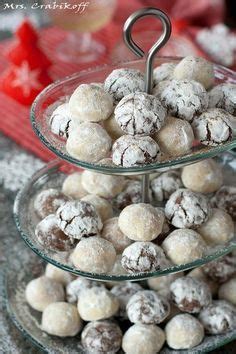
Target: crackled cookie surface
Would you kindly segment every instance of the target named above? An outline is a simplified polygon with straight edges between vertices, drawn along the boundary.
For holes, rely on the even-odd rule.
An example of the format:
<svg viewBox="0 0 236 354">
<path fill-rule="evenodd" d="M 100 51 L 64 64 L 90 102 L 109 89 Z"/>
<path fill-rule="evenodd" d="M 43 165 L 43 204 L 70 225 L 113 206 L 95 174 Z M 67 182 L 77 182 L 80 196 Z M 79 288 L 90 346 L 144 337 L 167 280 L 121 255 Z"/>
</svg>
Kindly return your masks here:
<svg viewBox="0 0 236 354">
<path fill-rule="evenodd" d="M 53 133 L 59 136 L 64 138 L 68 138 L 68 133 L 70 124 L 73 117 L 69 109 L 69 105 L 68 103 L 64 103 L 64 104 L 59 105 L 53 112 L 49 120 L 49 125 L 52 132 Z"/>
<path fill-rule="evenodd" d="M 234 221 L 236 221 L 236 188 L 235 186 L 227 185 L 223 185 L 216 193 L 211 199 L 211 206 L 219 208 L 224 210 L 231 216 Z"/>
<path fill-rule="evenodd" d="M 58 208 L 70 199 L 70 198 L 58 190 L 57 189 L 49 188 L 50 189 L 43 190 L 37 195 L 34 201 L 34 209 L 38 217 L 42 218 L 42 219 L 49 215 L 50 214 L 54 214 Z"/>
<path fill-rule="evenodd" d="M 155 199 L 158 201 L 162 202 L 164 200 L 168 199 L 172 193 L 179 189 L 181 186 L 182 188 L 182 183 L 179 172 L 177 170 L 173 170 L 171 171 L 163 172 L 158 176 L 154 178 L 151 182 L 151 189 Z"/>
<path fill-rule="evenodd" d="M 157 67 L 153 69 L 153 81 L 155 87 L 159 82 L 170 79 L 173 77 L 173 72 L 176 66 L 176 64 L 175 63 L 167 62 L 168 63 L 164 63 Z"/>
<path fill-rule="evenodd" d="M 216 86 L 210 91 L 209 96 L 209 107 L 212 108 L 216 107 L 217 108 L 221 108 L 233 115 L 236 115 L 236 85 L 232 83 L 224 83 Z"/>
<path fill-rule="evenodd" d="M 152 95 L 146 93 L 138 92 L 126 96 L 120 101 L 116 107 L 114 112 L 116 121 L 120 127 L 126 134 L 135 135 L 152 135 L 160 129 L 164 122 L 166 115 L 166 109 L 162 105 L 158 98 Z"/>
</svg>

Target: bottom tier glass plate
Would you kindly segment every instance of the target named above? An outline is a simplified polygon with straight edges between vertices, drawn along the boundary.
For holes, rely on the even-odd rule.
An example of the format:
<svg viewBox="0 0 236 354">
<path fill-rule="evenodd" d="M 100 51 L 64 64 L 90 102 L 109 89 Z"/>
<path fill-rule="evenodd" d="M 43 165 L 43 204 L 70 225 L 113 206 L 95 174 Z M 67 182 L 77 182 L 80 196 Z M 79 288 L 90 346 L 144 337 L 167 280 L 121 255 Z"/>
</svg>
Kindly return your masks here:
<svg viewBox="0 0 236 354">
<path fill-rule="evenodd" d="M 52 251 L 45 248 L 38 243 L 35 236 L 35 227 L 39 221 L 34 211 L 33 204 L 36 195 L 43 189 L 52 188 L 61 189 L 62 184 L 65 177 L 64 171 L 70 172 L 71 166 L 57 160 L 50 163 L 45 167 L 38 171 L 18 194 L 15 201 L 14 208 L 14 216 L 17 227 L 23 239 L 30 248 L 37 254 L 45 260 L 60 268 L 70 272 L 74 274 L 97 280 L 112 281 L 131 280 L 140 280 L 152 277 L 162 276 L 164 275 L 194 268 L 202 265 L 220 257 L 232 251 L 236 248 L 236 236 L 231 241 L 224 245 L 219 245 L 209 248 L 203 258 L 185 264 L 169 266 L 160 270 L 151 272 L 130 274 L 125 273 L 116 275 L 106 274 L 97 274 L 81 271 L 72 266 L 69 260 L 69 253 Z M 226 153 L 217 160 L 222 164 L 224 175 L 224 184 L 234 184 L 235 176 L 235 158 L 233 154 Z"/>
<path fill-rule="evenodd" d="M 54 354 L 84 354 L 85 352 L 80 343 L 80 336 L 78 335 L 72 338 L 61 338 L 48 335 L 40 329 L 41 314 L 39 312 L 32 310 L 26 302 L 24 294 L 25 288 L 29 281 L 43 273 L 45 267 L 45 263 L 41 259 L 34 255 L 22 244 L 15 249 L 6 268 L 5 279 L 5 292 L 6 308 L 12 320 L 22 333 L 38 347 L 47 353 Z M 161 350 L 161 354 L 200 354 L 212 351 L 236 339 L 236 329 L 224 335 L 206 336 L 203 342 L 198 346 L 190 350 L 175 351 L 165 347 Z"/>
</svg>

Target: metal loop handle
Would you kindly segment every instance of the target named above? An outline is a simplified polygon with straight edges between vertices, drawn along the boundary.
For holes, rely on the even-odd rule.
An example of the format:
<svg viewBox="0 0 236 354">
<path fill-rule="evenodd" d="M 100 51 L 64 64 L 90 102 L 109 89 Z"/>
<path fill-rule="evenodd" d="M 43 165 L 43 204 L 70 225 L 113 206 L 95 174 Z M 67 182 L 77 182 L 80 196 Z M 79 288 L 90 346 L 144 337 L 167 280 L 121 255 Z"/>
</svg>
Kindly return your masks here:
<svg viewBox="0 0 236 354">
<path fill-rule="evenodd" d="M 129 16 L 124 25 L 123 30 L 123 37 L 126 44 L 132 52 L 136 55 L 141 58 L 145 55 L 144 51 L 133 41 L 131 34 L 132 28 L 135 22 L 139 19 L 146 16 L 154 16 L 161 20 L 163 28 L 163 33 L 154 45 L 149 49 L 147 56 L 146 65 L 145 88 L 145 92 L 150 94 L 152 90 L 153 84 L 153 60 L 154 56 L 159 49 L 165 45 L 169 38 L 171 34 L 171 23 L 168 17 L 165 13 L 158 9 L 154 8 L 144 8 L 135 12 Z"/>
</svg>

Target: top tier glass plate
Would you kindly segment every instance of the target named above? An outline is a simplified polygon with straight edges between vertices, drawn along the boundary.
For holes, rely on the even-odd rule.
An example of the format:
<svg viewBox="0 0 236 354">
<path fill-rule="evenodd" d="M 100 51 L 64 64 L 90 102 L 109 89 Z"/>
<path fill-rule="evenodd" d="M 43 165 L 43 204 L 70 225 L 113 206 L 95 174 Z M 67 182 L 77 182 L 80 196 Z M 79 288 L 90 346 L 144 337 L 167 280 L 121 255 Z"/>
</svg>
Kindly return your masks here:
<svg viewBox="0 0 236 354">
<path fill-rule="evenodd" d="M 236 139 L 219 146 L 211 147 L 200 145 L 194 147 L 191 152 L 183 156 L 170 159 L 167 158 L 157 163 L 126 168 L 126 167 L 102 165 L 79 160 L 71 156 L 66 152 L 65 145 L 65 141 L 51 132 L 49 125 L 49 117 L 53 110 L 60 104 L 66 102 L 74 90 L 82 83 L 103 82 L 105 78 L 109 75 L 112 70 L 119 68 L 135 68 L 144 71 L 145 65 L 144 59 L 122 63 L 118 65 L 110 65 L 80 72 L 56 82 L 49 86 L 39 94 L 32 106 L 31 113 L 31 119 L 33 128 L 36 133 L 44 144 L 52 151 L 61 158 L 78 166 L 106 174 L 139 174 L 150 173 L 156 170 L 163 171 L 173 167 L 177 168 L 195 161 L 211 157 L 216 156 L 222 152 L 236 147 Z M 219 65 L 215 65 L 215 84 L 226 82 L 236 83 L 236 73 Z M 181 58 L 165 57 L 159 57 L 154 62 L 154 67 L 162 64 L 166 62 L 178 62 Z"/>
</svg>

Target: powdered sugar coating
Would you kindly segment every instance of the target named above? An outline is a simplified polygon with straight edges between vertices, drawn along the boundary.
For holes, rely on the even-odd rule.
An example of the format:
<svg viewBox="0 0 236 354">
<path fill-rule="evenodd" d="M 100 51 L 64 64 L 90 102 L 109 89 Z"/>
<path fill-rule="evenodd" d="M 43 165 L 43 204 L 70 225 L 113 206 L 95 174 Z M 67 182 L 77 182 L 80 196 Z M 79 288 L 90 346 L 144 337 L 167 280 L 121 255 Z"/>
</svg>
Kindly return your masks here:
<svg viewBox="0 0 236 354">
<path fill-rule="evenodd" d="M 126 282 L 122 282 L 116 285 L 111 289 L 111 293 L 115 295 L 119 301 L 120 305 L 118 313 L 116 315 L 124 319 L 127 319 L 126 307 L 128 302 L 132 296 L 142 289 L 141 285 L 140 284 L 127 281 Z"/>
<path fill-rule="evenodd" d="M 141 203 L 130 205 L 123 209 L 120 214 L 118 220 L 118 225 L 122 232 L 130 239 L 136 241 L 151 241 L 155 239 L 161 232 L 163 227 L 164 219 L 163 212 L 149 204 Z"/>
<path fill-rule="evenodd" d="M 236 257 L 232 254 L 230 254 L 213 261 L 206 264 L 202 267 L 203 272 L 211 279 L 215 281 L 220 283 L 224 283 L 226 281 L 231 277 L 236 274 Z"/>
<path fill-rule="evenodd" d="M 173 301 L 174 305 L 178 307 L 182 311 L 190 313 L 199 313 L 202 308 L 209 305 L 211 302 L 211 293 L 210 289 L 207 284 L 200 280 L 188 276 L 184 276 L 175 280 L 170 286 L 171 296 L 171 300 Z"/>
<path fill-rule="evenodd" d="M 59 136 L 64 138 L 68 138 L 68 134 L 69 126 L 73 117 L 69 109 L 69 105 L 68 103 L 64 103 L 64 104 L 59 105 L 53 112 L 49 120 L 49 125 L 52 132 L 53 133 Z"/>
<path fill-rule="evenodd" d="M 104 224 L 103 226 L 102 233 L 102 237 L 107 240 L 111 242 L 116 250 L 117 254 L 122 253 L 125 248 L 130 245 L 132 241 L 121 231 L 118 225 L 118 217 L 112 217 L 114 218 L 107 219 Z"/>
<path fill-rule="evenodd" d="M 144 75 L 141 71 L 134 69 L 122 68 L 120 69 L 116 69 L 112 71 L 106 79 L 104 83 L 104 87 L 107 92 L 111 95 L 116 103 L 120 101 L 123 97 L 131 93 L 138 92 L 144 92 Z"/>
<path fill-rule="evenodd" d="M 200 141 L 204 145 L 215 146 L 220 145 L 231 140 L 233 134 L 231 121 L 233 117 L 227 112 L 221 109 L 217 108 L 210 108 L 205 112 L 198 116 L 193 119 L 192 126 L 196 139 Z"/>
<path fill-rule="evenodd" d="M 216 207 L 224 210 L 231 216 L 234 221 L 236 221 L 236 187 L 232 185 L 233 186 L 228 185 L 224 185 L 219 189 L 213 197 L 212 197 L 210 202 L 213 207 Z"/>
<path fill-rule="evenodd" d="M 173 281 L 174 283 L 174 280 L 182 276 L 183 276 L 183 272 L 178 272 L 180 273 L 171 273 L 164 276 L 158 277 L 153 277 L 148 279 L 147 281 L 148 285 L 151 290 L 154 290 L 161 294 L 165 294 L 166 298 L 170 299 L 170 286 Z M 171 266 L 171 262 L 170 261 L 169 266 Z"/>
<path fill-rule="evenodd" d="M 145 93 L 140 92 L 136 92 L 126 96 L 120 101 L 116 107 L 114 112 L 116 121 L 120 127 L 126 134 L 135 135 L 151 135 L 160 130 L 166 116 L 166 109 L 162 105 L 158 98 L 152 95 Z"/>
<path fill-rule="evenodd" d="M 69 100 L 69 107 L 70 111 L 73 115 L 74 122 L 78 121 L 81 122 L 99 122 L 105 120 L 112 114 L 113 110 L 113 100 L 111 96 L 102 88 L 98 85 L 90 84 L 81 84 L 72 94 Z"/>
<path fill-rule="evenodd" d="M 34 201 L 34 208 L 36 213 L 39 217 L 43 219 L 44 218 L 50 214 L 54 214 L 59 207 L 69 200 L 69 198 L 61 192 L 55 189 L 51 188 L 45 190 L 43 190 L 39 193 L 37 195 Z"/>
<path fill-rule="evenodd" d="M 69 154 L 75 158 L 79 159 L 83 161 L 92 162 L 96 162 L 108 156 L 111 148 L 112 141 L 108 134 L 102 126 L 96 123 L 84 122 L 77 127 L 73 127 L 73 129 L 69 129 L 69 136 L 66 143 L 66 149 Z"/>
<path fill-rule="evenodd" d="M 65 286 L 71 282 L 74 278 L 74 276 L 70 273 L 62 269 L 57 267 L 50 263 L 47 263 L 45 270 L 45 276 L 46 276 L 57 281 L 63 285 Z"/>
<path fill-rule="evenodd" d="M 132 323 L 153 324 L 158 324 L 164 321 L 164 320 L 168 315 L 170 311 L 170 307 L 169 303 L 165 298 L 158 294 L 154 291 L 150 290 L 142 290 L 133 295 L 128 302 L 126 307 L 127 313 L 129 319 Z"/>
<path fill-rule="evenodd" d="M 196 346 L 201 343 L 204 337 L 204 330 L 202 324 L 196 318 L 189 314 L 178 314 L 171 319 L 167 324 L 165 328 L 166 337 L 167 345 L 173 349 L 190 349 Z"/>
<path fill-rule="evenodd" d="M 127 247 L 122 254 L 121 264 L 125 270 L 129 273 L 140 273 L 158 270 L 160 270 L 165 260 L 165 256 L 162 248 L 158 246 L 151 242 L 135 242 Z"/>
<path fill-rule="evenodd" d="M 208 218 L 210 213 L 210 209 L 207 198 L 203 195 L 184 188 L 180 188 L 172 194 L 166 204 L 165 209 L 165 215 L 172 225 L 178 228 L 194 228 L 198 227 L 205 222 Z"/>
<path fill-rule="evenodd" d="M 112 159 L 114 164 L 119 166 L 128 167 L 143 165 L 156 162 L 159 156 L 159 148 L 157 144 L 151 137 L 147 136 L 136 136 L 124 135 L 115 141 L 112 150 Z"/>
<path fill-rule="evenodd" d="M 161 100 L 163 104 L 167 109 L 169 114 L 184 119 L 191 122 L 195 115 L 199 114 L 206 110 L 208 106 L 208 95 L 204 87 L 199 83 L 193 80 L 172 80 L 167 87 L 166 86 L 160 96 Z"/>
<path fill-rule="evenodd" d="M 66 287 L 66 297 L 68 302 L 71 303 L 75 303 L 78 301 L 80 294 L 83 290 L 92 288 L 93 287 L 104 287 L 104 285 L 100 282 L 95 281 L 88 279 L 80 277 L 78 277 L 78 278 L 70 282 Z"/>
<path fill-rule="evenodd" d="M 191 262 L 197 259 L 202 258 L 206 249 L 206 245 L 200 234 L 193 230 L 189 229 L 179 229 L 171 232 L 163 242 L 162 246 L 167 256 L 173 263 L 177 265 L 184 264 Z"/>
<path fill-rule="evenodd" d="M 126 354 L 154 354 L 159 353 L 165 341 L 165 335 L 163 330 L 159 327 L 155 325 L 134 324 L 126 331 L 123 337 L 122 346 L 123 349 Z"/>
<path fill-rule="evenodd" d="M 92 236 L 98 234 L 102 227 L 102 222 L 100 217 L 96 211 L 94 206 L 86 202 L 77 200 L 78 201 L 70 201 L 66 203 L 61 207 L 57 210 L 58 224 L 62 231 L 67 235 L 71 237 L 76 239 L 80 239 L 84 236 Z"/>
<path fill-rule="evenodd" d="M 207 307 L 201 311 L 199 315 L 199 319 L 203 325 L 207 333 L 212 334 L 222 334 L 232 330 L 235 328 L 236 315 L 236 311 L 234 306 L 228 302 L 223 300 L 214 301 Z"/>
<path fill-rule="evenodd" d="M 105 288 L 101 287 L 91 287 L 93 288 L 83 290 L 80 295 L 77 307 L 78 307 L 78 311 L 82 319 L 86 321 L 94 321 L 109 318 L 116 314 L 119 308 L 119 301 L 110 291 Z"/>
<path fill-rule="evenodd" d="M 113 268 L 114 264 L 116 260 L 116 252 L 114 247 L 112 243 L 98 236 L 92 236 L 94 237 L 84 238 L 78 243 L 71 256 L 71 260 L 75 267 L 81 270 L 86 272 L 93 273 L 102 274 L 110 272 Z"/>
<path fill-rule="evenodd" d="M 62 187 L 62 191 L 65 195 L 74 199 L 79 199 L 87 195 L 87 193 L 82 186 L 81 179 L 82 181 L 82 173 L 78 172 L 74 172 L 66 177 L 63 183 Z"/>
<path fill-rule="evenodd" d="M 129 180 L 131 181 L 127 181 L 126 185 L 122 192 L 117 195 L 116 197 L 113 201 L 113 203 L 116 209 L 122 210 L 123 209 L 127 206 L 132 204 L 141 203 L 142 199 L 142 185 L 140 181 L 135 181 Z M 152 197 L 151 190 L 149 190 L 149 200 L 152 200 Z"/>
<path fill-rule="evenodd" d="M 200 57 L 189 55 L 184 58 L 178 63 L 174 69 L 173 74 L 174 79 L 180 80 L 184 79 L 189 80 L 194 80 L 200 83 L 207 89 L 213 86 L 214 80 L 214 71 L 213 64 L 205 59 Z"/>
<path fill-rule="evenodd" d="M 209 93 L 209 108 L 215 108 L 213 107 L 221 108 L 225 110 L 229 113 L 233 115 L 236 115 L 236 85 L 232 83 L 225 83 L 215 86 Z"/>
<path fill-rule="evenodd" d="M 167 62 L 168 63 L 164 63 L 157 67 L 153 69 L 153 81 L 155 87 L 159 82 L 170 79 L 173 77 L 173 72 L 176 66 L 176 64 L 175 63 Z"/>
<path fill-rule="evenodd" d="M 235 306 L 236 306 L 236 277 L 233 277 L 226 282 L 220 286 L 218 294 L 219 299 L 222 299 L 228 301 Z M 236 313 L 236 307 L 235 309 L 235 315 Z"/>
<path fill-rule="evenodd" d="M 35 231 L 35 235 L 38 242 L 44 247 L 49 250 L 65 251 L 69 251 L 74 245 L 74 240 L 69 237 L 59 228 L 58 218 L 53 214 L 50 214 L 36 225 Z"/>
<path fill-rule="evenodd" d="M 105 353 L 110 354 L 118 352 L 120 348 L 122 339 L 122 333 L 119 327 L 116 323 L 109 320 L 104 320 L 102 321 L 96 321 L 88 323 L 84 328 L 81 335 L 82 344 L 84 348 L 90 353 Z"/>
<path fill-rule="evenodd" d="M 42 315 L 42 324 L 41 326 L 42 330 L 46 332 L 51 335 L 55 335 L 61 337 L 72 337 L 76 335 L 80 331 L 82 327 L 82 322 L 77 310 L 75 306 L 71 304 L 64 302 L 55 302 L 47 306 Z"/>
<path fill-rule="evenodd" d="M 87 202 L 91 204 L 95 207 L 96 211 L 99 215 L 102 221 L 103 222 L 108 219 L 112 217 L 113 213 L 112 205 L 105 199 L 101 197 L 94 194 L 88 194 L 82 198 L 80 199 L 83 201 Z"/>
<path fill-rule="evenodd" d="M 123 130 L 120 127 L 115 118 L 114 112 L 108 119 L 103 122 L 103 126 L 109 135 L 112 139 L 112 140 L 116 140 L 117 139 L 121 136 L 125 134 Z"/>
<path fill-rule="evenodd" d="M 156 177 L 151 181 L 151 188 L 155 199 L 160 202 L 169 198 L 171 194 L 181 187 L 182 187 L 182 182 L 181 180 L 179 171 L 175 170 L 171 170 L 163 173 Z"/>
<path fill-rule="evenodd" d="M 82 177 L 82 185 L 85 190 L 89 193 L 91 193 L 99 196 L 105 198 L 110 198 L 115 196 L 119 193 L 121 192 L 124 187 L 125 183 L 124 177 L 122 176 L 106 175 L 98 173 L 91 171 L 84 171 Z"/>
</svg>

